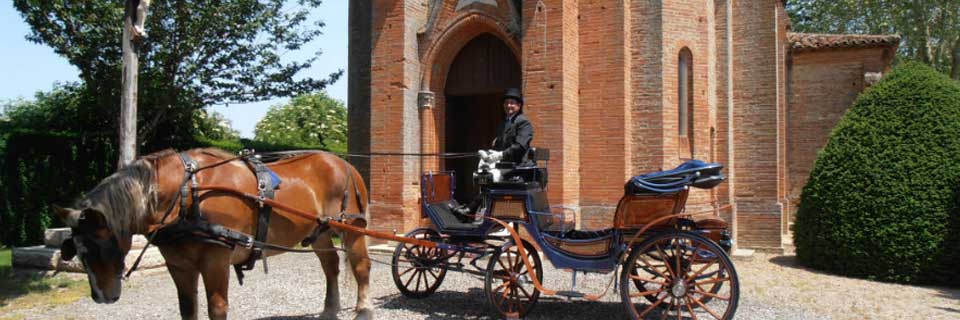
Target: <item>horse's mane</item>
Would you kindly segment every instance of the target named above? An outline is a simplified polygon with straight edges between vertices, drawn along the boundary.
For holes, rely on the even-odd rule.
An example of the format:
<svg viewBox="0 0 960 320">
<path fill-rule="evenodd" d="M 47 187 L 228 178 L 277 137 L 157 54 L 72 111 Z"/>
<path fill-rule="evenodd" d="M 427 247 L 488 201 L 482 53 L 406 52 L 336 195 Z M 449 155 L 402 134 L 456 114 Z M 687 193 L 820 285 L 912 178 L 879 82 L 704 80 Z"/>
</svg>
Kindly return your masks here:
<svg viewBox="0 0 960 320">
<path fill-rule="evenodd" d="M 168 149 L 141 157 L 103 180 L 91 191 L 80 200 L 78 207 L 82 209 L 91 208 L 102 213 L 110 230 L 118 235 L 126 236 L 136 229 L 135 223 L 154 211 L 157 201 L 155 186 L 156 179 L 154 171 L 156 160 L 174 153 L 172 149 Z"/>
</svg>

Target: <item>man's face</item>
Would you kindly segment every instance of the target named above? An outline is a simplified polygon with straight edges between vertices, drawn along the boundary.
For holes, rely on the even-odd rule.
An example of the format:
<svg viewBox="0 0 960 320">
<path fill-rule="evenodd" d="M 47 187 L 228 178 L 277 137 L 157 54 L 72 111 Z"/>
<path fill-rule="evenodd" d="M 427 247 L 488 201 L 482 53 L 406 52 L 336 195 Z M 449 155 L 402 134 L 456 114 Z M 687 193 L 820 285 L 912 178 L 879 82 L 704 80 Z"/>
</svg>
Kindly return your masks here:
<svg viewBox="0 0 960 320">
<path fill-rule="evenodd" d="M 519 112 L 521 105 L 516 99 L 510 98 L 508 98 L 504 100 L 503 105 L 505 113 L 508 116 L 512 116 Z"/>
</svg>

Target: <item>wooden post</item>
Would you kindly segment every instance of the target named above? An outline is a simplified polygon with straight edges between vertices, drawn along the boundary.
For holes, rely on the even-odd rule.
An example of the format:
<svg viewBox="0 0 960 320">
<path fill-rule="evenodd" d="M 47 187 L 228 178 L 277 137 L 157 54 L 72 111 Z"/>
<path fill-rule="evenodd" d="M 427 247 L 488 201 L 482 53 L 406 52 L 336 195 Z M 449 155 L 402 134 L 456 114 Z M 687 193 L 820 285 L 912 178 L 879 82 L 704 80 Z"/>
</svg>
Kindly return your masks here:
<svg viewBox="0 0 960 320">
<path fill-rule="evenodd" d="M 126 0 L 123 27 L 122 52 L 123 73 L 122 78 L 120 123 L 119 130 L 119 156 L 118 169 L 132 162 L 136 158 L 137 135 L 137 114 L 139 42 L 144 36 L 143 25 L 146 14 L 146 10 L 149 5 L 150 0 Z"/>
</svg>

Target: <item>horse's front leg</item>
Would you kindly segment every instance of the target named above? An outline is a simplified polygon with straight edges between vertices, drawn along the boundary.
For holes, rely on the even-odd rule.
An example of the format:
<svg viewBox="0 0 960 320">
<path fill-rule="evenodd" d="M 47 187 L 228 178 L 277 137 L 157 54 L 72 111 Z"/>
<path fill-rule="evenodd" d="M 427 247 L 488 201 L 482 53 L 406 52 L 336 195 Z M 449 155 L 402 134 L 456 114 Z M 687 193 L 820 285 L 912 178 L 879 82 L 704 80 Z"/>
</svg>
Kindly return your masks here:
<svg viewBox="0 0 960 320">
<path fill-rule="evenodd" d="M 217 248 L 208 251 L 201 265 L 201 271 L 206 291 L 208 306 L 208 315 L 210 319 L 226 319 L 228 310 L 228 292 L 230 265 L 230 250 L 222 248 Z"/>
<path fill-rule="evenodd" d="M 185 268 L 174 265 L 168 264 L 167 268 L 176 285 L 178 297 L 181 319 L 197 319 L 197 292 L 199 272 L 194 269 Z"/>
</svg>

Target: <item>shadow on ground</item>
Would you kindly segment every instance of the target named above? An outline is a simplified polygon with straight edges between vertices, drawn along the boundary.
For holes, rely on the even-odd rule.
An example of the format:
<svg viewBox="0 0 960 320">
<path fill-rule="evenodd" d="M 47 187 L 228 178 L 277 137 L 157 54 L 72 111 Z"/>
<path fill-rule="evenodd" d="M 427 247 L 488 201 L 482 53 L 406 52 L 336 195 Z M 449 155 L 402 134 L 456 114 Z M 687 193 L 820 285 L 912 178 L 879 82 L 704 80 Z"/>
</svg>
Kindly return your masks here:
<svg viewBox="0 0 960 320">
<path fill-rule="evenodd" d="M 461 319 L 500 319 L 499 315 L 488 305 L 482 289 L 474 288 L 467 292 L 449 291 L 439 291 L 425 299 L 412 299 L 398 294 L 377 298 L 375 302 L 377 309 L 403 310 L 407 312 L 424 315 L 425 319 L 436 320 Z M 553 297 L 542 297 L 526 319 L 625 319 L 624 307 L 618 302 L 567 301 Z M 260 318 L 260 320 L 282 320 L 321 319 L 318 313 L 308 315 L 284 316 Z"/>
</svg>

